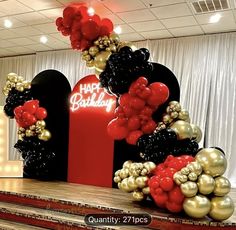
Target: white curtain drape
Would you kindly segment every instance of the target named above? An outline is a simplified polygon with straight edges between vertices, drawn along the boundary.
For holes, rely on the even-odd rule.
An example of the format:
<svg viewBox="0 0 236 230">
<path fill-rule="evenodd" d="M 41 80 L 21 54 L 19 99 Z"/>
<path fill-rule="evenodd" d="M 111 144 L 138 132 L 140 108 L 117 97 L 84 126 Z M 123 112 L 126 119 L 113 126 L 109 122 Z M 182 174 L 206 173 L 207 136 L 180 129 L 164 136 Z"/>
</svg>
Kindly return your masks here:
<svg viewBox="0 0 236 230">
<path fill-rule="evenodd" d="M 236 127 L 236 119 L 233 117 L 236 112 L 236 66 L 234 64 L 236 49 L 236 33 L 222 34 L 181 38 L 147 41 L 143 41 L 135 43 L 138 48 L 145 47 L 149 49 L 151 53 L 151 60 L 162 64 L 168 67 L 176 76 L 180 84 L 181 92 L 181 105 L 189 111 L 192 123 L 199 125 L 203 132 L 203 141 L 200 143 L 206 147 L 217 146 L 225 150 L 226 155 L 228 162 L 228 168 L 225 175 L 229 178 L 233 186 L 236 187 L 236 169 L 234 165 L 236 158 L 233 151 L 236 150 L 236 132 L 234 131 Z M 29 74 L 32 78 L 39 72 L 46 69 L 56 69 L 62 72 L 68 79 L 72 87 L 82 77 L 95 71 L 86 68 L 85 64 L 81 59 L 80 53 L 69 50 L 64 51 L 58 51 L 37 53 L 36 55 L 14 58 L 4 58 L 0 59 L 0 82 L 2 87 L 5 81 L 5 77 L 8 72 L 16 72 L 28 78 Z M 31 59 L 28 64 L 24 64 L 23 59 Z M 1 105 L 4 100 L 0 97 Z"/>
</svg>

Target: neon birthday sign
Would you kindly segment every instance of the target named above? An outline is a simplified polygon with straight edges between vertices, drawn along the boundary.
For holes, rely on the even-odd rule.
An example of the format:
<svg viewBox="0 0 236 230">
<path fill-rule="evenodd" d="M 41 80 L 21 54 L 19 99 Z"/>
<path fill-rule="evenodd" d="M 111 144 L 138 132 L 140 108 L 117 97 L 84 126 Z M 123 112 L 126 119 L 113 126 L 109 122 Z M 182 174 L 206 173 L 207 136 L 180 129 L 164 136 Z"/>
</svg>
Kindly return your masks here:
<svg viewBox="0 0 236 230">
<path fill-rule="evenodd" d="M 79 92 L 74 93 L 71 97 L 70 100 L 71 105 L 71 109 L 73 112 L 76 111 L 81 108 L 92 107 L 104 107 L 107 113 L 111 111 L 114 104 L 115 104 L 115 100 L 109 97 L 107 96 L 109 96 L 99 85 L 99 83 L 87 83 L 85 84 L 80 84 L 79 87 Z"/>
</svg>

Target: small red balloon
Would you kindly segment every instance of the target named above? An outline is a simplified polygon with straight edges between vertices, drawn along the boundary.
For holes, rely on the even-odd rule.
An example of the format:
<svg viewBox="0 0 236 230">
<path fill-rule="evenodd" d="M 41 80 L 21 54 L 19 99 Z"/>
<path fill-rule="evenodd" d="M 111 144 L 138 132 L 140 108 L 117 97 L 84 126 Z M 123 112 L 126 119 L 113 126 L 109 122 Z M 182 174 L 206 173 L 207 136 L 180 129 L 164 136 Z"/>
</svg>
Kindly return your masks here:
<svg viewBox="0 0 236 230">
<path fill-rule="evenodd" d="M 81 27 L 81 32 L 84 37 L 85 38 L 90 41 L 95 40 L 99 35 L 100 28 L 99 27 L 97 23 L 91 20 L 88 20 L 82 24 Z"/>
<path fill-rule="evenodd" d="M 139 130 L 135 130 L 137 131 L 131 131 L 128 135 L 126 139 L 126 141 L 127 143 L 132 145 L 136 145 L 137 142 L 140 136 L 141 137 L 143 134 L 143 132 Z"/>
<path fill-rule="evenodd" d="M 173 189 L 174 185 L 173 179 L 169 177 L 164 177 L 160 179 L 160 187 L 165 191 L 171 191 Z"/>
<path fill-rule="evenodd" d="M 58 27 L 62 26 L 63 22 L 63 18 L 62 17 L 58 17 L 55 22 L 56 26 Z"/>
<path fill-rule="evenodd" d="M 129 118 L 128 123 L 128 129 L 131 130 L 138 130 L 139 129 L 141 124 L 140 125 L 140 120 L 138 116 L 136 115 L 137 116 L 133 116 Z"/>
<path fill-rule="evenodd" d="M 149 120 L 147 123 L 142 126 L 142 129 L 143 133 L 147 134 L 151 134 L 155 129 L 157 125 L 156 124 L 153 120 Z"/>
<path fill-rule="evenodd" d="M 35 115 L 38 120 L 42 120 L 46 118 L 47 116 L 47 112 L 45 108 L 39 107 L 36 111 Z"/>
<path fill-rule="evenodd" d="M 121 140 L 127 137 L 128 133 L 128 129 L 124 126 L 120 126 L 119 123 L 120 122 L 116 120 L 118 119 L 114 119 L 108 124 L 107 129 L 108 133 L 113 139 L 117 140 Z"/>
<path fill-rule="evenodd" d="M 108 33 L 111 33 L 113 30 L 113 24 L 111 20 L 107 18 L 103 18 L 101 22 L 101 25 L 107 27 Z"/>
<path fill-rule="evenodd" d="M 21 116 L 21 115 L 23 112 L 23 106 L 19 106 L 14 109 L 14 114 L 16 118 Z"/>
<path fill-rule="evenodd" d="M 128 104 L 130 100 L 131 97 L 130 96 L 128 93 L 126 93 L 122 94 L 119 98 L 118 103 L 119 101 L 120 106 L 124 106 Z"/>
<path fill-rule="evenodd" d="M 131 107 L 137 110 L 139 110 L 143 109 L 145 105 L 145 101 L 137 97 L 130 97 L 130 98 L 129 102 Z"/>
<path fill-rule="evenodd" d="M 25 102 L 23 106 L 24 111 L 25 111 L 31 114 L 34 114 L 39 106 L 39 101 L 37 100 L 30 100 L 26 102 Z"/>
</svg>

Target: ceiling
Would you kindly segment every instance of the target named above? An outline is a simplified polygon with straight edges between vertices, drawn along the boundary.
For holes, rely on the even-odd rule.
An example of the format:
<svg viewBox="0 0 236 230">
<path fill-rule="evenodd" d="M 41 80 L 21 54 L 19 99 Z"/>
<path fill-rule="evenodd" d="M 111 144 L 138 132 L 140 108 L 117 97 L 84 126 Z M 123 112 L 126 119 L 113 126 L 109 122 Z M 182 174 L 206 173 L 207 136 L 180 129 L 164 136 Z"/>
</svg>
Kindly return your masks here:
<svg viewBox="0 0 236 230">
<path fill-rule="evenodd" d="M 235 0 L 223 0 L 228 2 L 229 9 L 219 11 L 222 16 L 220 22 L 213 24 L 209 23 L 209 17 L 216 12 L 201 13 L 201 14 L 195 12 L 191 3 L 194 0 L 86 0 L 73 2 L 85 2 L 93 7 L 96 13 L 101 17 L 106 17 L 111 19 L 115 25 L 120 25 L 122 29 L 122 33 L 120 36 L 123 41 L 135 41 L 149 39 L 157 39 L 178 37 L 185 36 L 236 31 L 236 4 Z M 0 57 L 34 53 L 40 51 L 64 49 L 70 48 L 69 38 L 61 35 L 57 30 L 54 22 L 56 18 L 62 16 L 62 12 L 65 7 L 72 0 L 0 0 Z M 8 18 L 14 23 L 11 29 L 4 28 L 3 21 Z M 40 44 L 39 39 L 42 34 L 48 36 L 48 42 L 45 44 Z M 209 0 L 216 2 L 219 0 Z"/>
</svg>

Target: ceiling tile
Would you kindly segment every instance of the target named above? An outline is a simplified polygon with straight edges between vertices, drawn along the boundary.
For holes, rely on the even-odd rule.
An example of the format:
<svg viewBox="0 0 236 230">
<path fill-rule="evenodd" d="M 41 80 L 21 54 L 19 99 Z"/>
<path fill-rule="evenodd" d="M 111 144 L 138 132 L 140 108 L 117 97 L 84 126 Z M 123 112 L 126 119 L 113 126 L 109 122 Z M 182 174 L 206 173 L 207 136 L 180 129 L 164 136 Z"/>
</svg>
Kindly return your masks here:
<svg viewBox="0 0 236 230">
<path fill-rule="evenodd" d="M 91 6 L 95 9 L 95 13 L 99 15 L 99 16 L 103 18 L 107 16 L 106 15 L 110 14 L 113 12 L 110 10 L 100 2 L 98 0 L 97 2 L 93 1 L 92 3 L 91 1 Z"/>
<path fill-rule="evenodd" d="M 72 2 L 74 1 L 70 0 L 56 0 L 59 2 L 65 5 L 67 5 L 71 3 Z M 83 3 L 86 1 L 84 0 L 77 0 L 73 2 L 79 3 Z"/>
<path fill-rule="evenodd" d="M 165 38 L 174 37 L 166 30 L 158 30 L 154 31 L 144 32 L 139 33 L 144 37 L 146 38 L 144 39 L 158 39 Z"/>
<path fill-rule="evenodd" d="M 146 8 L 146 6 L 139 0 L 121 0 L 117 1 L 111 0 L 106 0 L 102 2 L 104 3 L 103 4 L 109 8 L 112 12 L 121 12 L 137 10 Z"/>
<path fill-rule="evenodd" d="M 217 33 L 224 32 L 235 31 L 236 29 L 236 24 L 234 23 L 230 23 L 230 24 L 226 22 L 224 22 L 220 23 L 210 24 L 202 25 L 202 27 L 205 33 Z"/>
<path fill-rule="evenodd" d="M 127 23 L 143 21 L 148 20 L 152 20 L 156 19 L 153 15 L 149 10 L 138 10 L 136 11 L 120 13 L 117 14 L 119 17 Z"/>
<path fill-rule="evenodd" d="M 48 18 L 49 18 L 53 20 L 55 20 L 57 18 L 62 16 L 63 12 L 63 8 L 56 8 L 54 9 L 45 10 L 38 12 L 41 14 L 42 14 Z"/>
<path fill-rule="evenodd" d="M 35 52 L 34 51 L 28 48 L 22 47 L 10 47 L 12 48 L 7 48 L 7 50 L 9 50 L 13 52 L 16 52 L 18 54 L 27 54 Z"/>
<path fill-rule="evenodd" d="M 197 25 L 197 23 L 193 16 L 185 16 L 187 17 L 182 17 L 174 18 L 164 19 L 160 21 L 168 28 L 185 27 L 183 26 Z"/>
<path fill-rule="evenodd" d="M 169 5 L 173 4 L 186 2 L 186 0 L 157 0 L 159 1 L 155 0 L 142 0 L 146 6 L 152 7 L 163 6 Z"/>
<path fill-rule="evenodd" d="M 184 36 L 197 35 L 204 34 L 204 33 L 201 28 L 200 26 L 190 26 L 190 27 L 174 28 L 168 30 L 176 37 Z"/>
<path fill-rule="evenodd" d="M 111 20 L 115 26 L 116 25 L 122 24 L 125 22 L 123 20 L 114 14 L 111 14 L 107 15 L 107 18 Z"/>
<path fill-rule="evenodd" d="M 122 30 L 122 34 L 135 32 L 135 30 L 128 25 L 127 24 L 124 24 L 120 25 L 120 26 Z"/>
<path fill-rule="evenodd" d="M 0 48 L 6 48 L 15 46 L 17 45 L 13 42 L 11 42 L 7 40 L 0 40 Z"/>
<path fill-rule="evenodd" d="M 186 3 L 180 3 L 182 4 L 177 4 L 166 6 L 161 7 L 153 8 L 151 10 L 157 17 L 157 18 L 161 19 L 168 18 L 178 17 L 192 15 L 191 11 Z"/>
<path fill-rule="evenodd" d="M 25 47 L 34 51 L 44 51 L 51 50 L 51 48 L 45 45 L 41 44 L 34 44 L 36 45 L 31 45 L 25 46 Z"/>
<path fill-rule="evenodd" d="M 16 38 L 14 39 L 10 39 L 7 41 L 13 42 L 18 45 L 24 46 L 27 45 L 33 44 L 36 42 L 28 38 Z"/>
<path fill-rule="evenodd" d="M 1 31 L 1 39 L 6 39 L 19 37 L 20 36 L 12 31 L 14 29 L 10 30 L 4 29 L 2 30 Z"/>
<path fill-rule="evenodd" d="M 136 31 L 140 32 L 154 30 L 164 29 L 164 27 L 159 20 L 156 20 L 152 21 L 141 22 L 135 23 L 130 23 L 130 26 L 134 28 Z"/>
<path fill-rule="evenodd" d="M 50 35 L 50 36 L 55 38 L 61 41 L 62 41 L 67 44 L 70 44 L 70 41 L 69 36 L 64 36 L 59 32 L 51 34 Z"/>
<path fill-rule="evenodd" d="M 19 35 L 18 38 L 19 36 L 22 37 L 28 37 L 34 35 L 42 34 L 42 32 L 30 26 L 26 27 L 22 27 L 14 29 L 11 29 L 11 31 Z"/>
<path fill-rule="evenodd" d="M 39 14 L 41 13 L 35 12 L 29 12 L 31 13 L 22 14 L 14 16 L 14 18 L 15 18 L 29 25 L 40 24 L 50 22 L 50 20 L 43 15 Z"/>
<path fill-rule="evenodd" d="M 219 22 L 217 23 L 227 22 L 231 22 L 231 23 L 235 21 L 234 18 L 233 13 L 230 11 L 224 11 L 220 12 L 217 13 L 220 13 L 222 17 L 221 18 Z M 197 15 L 195 16 L 197 21 L 198 21 L 199 24 L 208 24 L 209 22 L 210 17 L 214 15 L 216 13 L 204 13 L 206 14 Z"/>
<path fill-rule="evenodd" d="M 55 8 L 62 6 L 62 4 L 55 0 L 46 1 L 44 0 L 39 0 L 35 1 L 31 0 L 17 0 L 20 2 L 24 4 L 25 5 L 26 5 L 35 10 L 39 10 Z"/>
<path fill-rule="evenodd" d="M 10 17 L 11 22 L 13 23 L 12 28 L 15 28 L 25 26 L 26 24 L 18 20 L 13 17 Z M 2 18 L 0 18 L 0 25 L 4 26 L 2 25 L 4 25 L 4 20 L 7 18 L 4 17 Z"/>
<path fill-rule="evenodd" d="M 50 23 L 49 23 L 37 25 L 33 26 L 34 28 L 41 31 L 45 33 L 53 33 L 57 32 L 57 28 L 54 22 Z"/>
<path fill-rule="evenodd" d="M 127 34 L 121 34 L 119 35 L 121 40 L 126 41 L 137 41 L 144 40 L 144 38 L 142 36 L 137 33 L 131 33 Z"/>
<path fill-rule="evenodd" d="M 7 0 L 9 1 L 4 1 L 0 2 L 0 8 L 3 15 L 11 15 L 15 14 L 26 13 L 34 10 L 31 9 L 33 8 L 28 7 L 25 5 L 15 0 Z M 35 1 L 30 1 L 33 2 Z"/>
<path fill-rule="evenodd" d="M 10 56 L 16 55 L 16 52 L 11 51 L 6 49 L 1 49 L 0 47 L 0 55 L 1 57 Z"/>
<path fill-rule="evenodd" d="M 58 41 L 50 41 L 50 38 L 48 42 L 47 41 L 47 46 L 48 46 L 53 49 L 71 49 L 71 46 L 67 44 L 63 43 L 65 42 L 60 41 L 56 40 Z"/>
</svg>

